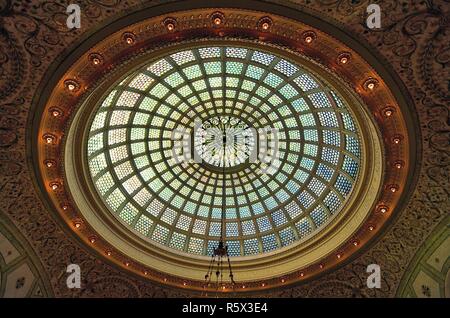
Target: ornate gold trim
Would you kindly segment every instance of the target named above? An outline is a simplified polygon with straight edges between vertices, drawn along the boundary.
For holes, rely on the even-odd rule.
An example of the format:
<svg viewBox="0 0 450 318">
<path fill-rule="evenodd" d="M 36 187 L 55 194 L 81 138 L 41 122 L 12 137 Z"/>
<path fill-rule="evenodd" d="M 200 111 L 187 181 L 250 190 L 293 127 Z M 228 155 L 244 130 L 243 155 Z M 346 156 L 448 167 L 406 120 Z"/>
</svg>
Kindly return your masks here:
<svg viewBox="0 0 450 318">
<path fill-rule="evenodd" d="M 66 177 L 61 158 L 70 158 L 71 153 L 64 154 L 64 143 L 67 133 L 68 122 L 73 119 L 74 112 L 101 79 L 122 75 L 118 70 L 139 60 L 134 58 L 158 47 L 162 43 L 177 43 L 184 40 L 245 38 L 265 44 L 288 48 L 322 66 L 322 78 L 332 79 L 326 70 L 338 75 L 354 92 L 340 92 L 345 98 L 359 105 L 365 104 L 367 113 L 365 118 L 359 115 L 359 120 L 376 121 L 385 146 L 375 145 L 378 138 L 365 140 L 366 153 L 373 152 L 372 162 L 366 161 L 367 168 L 373 163 L 372 177 L 382 176 L 382 185 L 398 184 L 398 189 L 395 193 L 379 186 L 372 188 L 365 186 L 367 195 L 372 195 L 377 204 L 390 207 L 386 213 L 378 213 L 374 203 L 366 203 L 363 209 L 371 214 L 360 213 L 358 222 L 350 219 L 345 222 L 358 224 L 349 237 L 336 241 L 344 243 L 325 253 L 321 259 L 302 264 L 301 268 L 292 268 L 293 263 L 289 247 L 278 259 L 274 256 L 265 269 L 273 269 L 273 262 L 285 259 L 285 273 L 279 272 L 274 275 L 245 277 L 253 281 L 245 283 L 245 291 L 261 288 L 268 288 L 309 278 L 340 263 L 364 245 L 382 226 L 388 219 L 398 202 L 407 179 L 409 143 L 405 120 L 399 110 L 387 119 L 381 116 L 381 110 L 388 105 L 395 110 L 399 107 L 392 93 L 382 79 L 358 53 L 321 31 L 299 22 L 279 16 L 261 12 L 220 8 L 216 9 L 202 9 L 172 13 L 170 18 L 176 21 L 176 28 L 169 30 L 163 22 L 167 17 L 156 17 L 132 25 L 121 31 L 115 33 L 100 42 L 75 63 L 61 78 L 53 91 L 41 118 L 39 135 L 36 139 L 39 161 L 54 160 L 59 164 L 59 169 L 50 169 L 42 163 L 40 167 L 41 176 L 53 205 L 72 228 L 75 220 L 83 218 L 65 184 L 75 180 Z M 180 277 L 165 275 L 139 263 L 134 263 L 124 255 L 120 253 L 92 229 L 88 222 L 74 229 L 83 240 L 104 255 L 108 251 L 112 255 L 107 256 L 128 269 L 161 282 L 187 288 L 202 289 L 201 281 L 187 281 L 185 270 L 179 271 Z M 401 160 L 405 165 L 398 170 L 392 165 L 383 166 L 375 160 L 381 157 L 383 148 L 388 162 Z M 268 29 L 258 30 L 258 20 L 269 15 L 273 22 Z M 224 17 L 219 25 L 214 25 L 210 15 L 219 11 Z M 95 52 L 104 59 L 94 67 L 88 56 Z M 349 63 L 340 63 L 339 56 L 343 51 L 352 54 Z M 57 117 L 50 115 L 49 109 L 56 106 L 62 110 L 62 115 Z M 53 136 L 52 142 L 47 144 L 42 137 L 46 134 Z M 254 260 L 252 264 L 241 267 L 248 271 L 251 265 L 262 261 Z M 377 129 L 373 126 L 369 129 L 375 138 Z M 401 143 L 391 142 L 399 135 Z M 50 184 L 58 184 L 57 189 L 52 189 Z M 92 244 L 89 239 L 95 236 L 95 240 Z M 334 87 L 342 87 L 336 81 Z M 312 41 L 307 41 L 306 37 L 311 37 Z M 132 37 L 132 42 L 124 40 Z"/>
</svg>

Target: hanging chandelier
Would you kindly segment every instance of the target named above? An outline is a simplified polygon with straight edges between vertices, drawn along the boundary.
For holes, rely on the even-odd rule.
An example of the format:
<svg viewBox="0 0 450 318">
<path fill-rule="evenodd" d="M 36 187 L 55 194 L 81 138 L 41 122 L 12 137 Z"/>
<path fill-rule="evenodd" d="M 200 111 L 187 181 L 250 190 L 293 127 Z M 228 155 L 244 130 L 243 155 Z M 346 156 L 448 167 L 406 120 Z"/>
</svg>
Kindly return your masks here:
<svg viewBox="0 0 450 318">
<path fill-rule="evenodd" d="M 226 205 L 225 196 L 226 185 L 225 180 L 226 176 L 225 171 L 225 157 L 227 142 L 226 127 L 222 125 L 222 143 L 223 149 L 222 157 L 223 179 L 222 202 L 220 239 L 217 247 L 213 251 L 207 272 L 205 276 L 205 282 L 204 289 L 208 288 L 215 287 L 216 291 L 225 290 L 228 286 L 234 290 L 235 284 L 231 263 L 228 251 L 228 247 L 225 242 L 225 203 Z M 225 272 L 227 273 L 229 278 L 229 282 L 224 281 Z"/>
</svg>

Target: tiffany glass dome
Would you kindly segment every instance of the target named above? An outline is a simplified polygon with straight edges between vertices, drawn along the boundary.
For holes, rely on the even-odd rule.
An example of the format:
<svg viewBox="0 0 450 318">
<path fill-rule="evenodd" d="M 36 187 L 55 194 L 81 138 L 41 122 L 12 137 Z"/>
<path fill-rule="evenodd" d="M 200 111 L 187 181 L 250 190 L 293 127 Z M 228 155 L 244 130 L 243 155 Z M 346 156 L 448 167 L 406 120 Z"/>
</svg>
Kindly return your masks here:
<svg viewBox="0 0 450 318">
<path fill-rule="evenodd" d="M 221 45 L 210 47 L 198 45 L 177 52 L 159 56 L 120 80 L 106 92 L 91 120 L 86 151 L 90 177 L 105 206 L 121 223 L 152 244 L 161 244 L 173 250 L 199 255 L 210 255 L 217 245 L 221 232 L 221 214 L 225 215 L 225 238 L 231 256 L 247 256 L 271 252 L 317 234 L 339 213 L 354 186 L 360 167 L 360 141 L 357 126 L 344 100 L 318 77 L 294 61 L 265 50 L 241 46 Z M 226 145 L 207 134 L 211 129 L 227 133 Z"/>
</svg>

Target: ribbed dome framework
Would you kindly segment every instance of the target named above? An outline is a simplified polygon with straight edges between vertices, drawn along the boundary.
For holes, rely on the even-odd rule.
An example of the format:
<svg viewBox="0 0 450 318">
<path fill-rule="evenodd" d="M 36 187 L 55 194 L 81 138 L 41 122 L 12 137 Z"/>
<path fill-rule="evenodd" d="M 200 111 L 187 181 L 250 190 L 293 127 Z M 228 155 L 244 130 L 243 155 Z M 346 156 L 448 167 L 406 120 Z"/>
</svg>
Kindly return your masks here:
<svg viewBox="0 0 450 318">
<path fill-rule="evenodd" d="M 350 193 L 358 174 L 360 159 L 360 143 L 355 123 L 342 99 L 318 78 L 295 63 L 273 53 L 242 47 L 219 46 L 215 47 L 197 46 L 185 51 L 167 55 L 149 63 L 124 79 L 107 93 L 91 123 L 87 150 L 90 173 L 99 195 L 112 213 L 137 234 L 146 237 L 151 242 L 194 254 L 209 255 L 218 244 L 223 195 L 226 203 L 226 240 L 231 256 L 252 255 L 271 251 L 318 233 L 339 210 Z M 195 121 L 209 122 L 221 118 L 236 118 L 243 122 L 246 129 L 276 128 L 279 136 L 279 157 L 268 163 L 257 161 L 249 163 L 245 150 L 241 155 L 242 163 L 236 165 L 226 164 L 226 188 L 222 189 L 222 169 L 213 169 L 222 162 L 179 162 L 173 156 L 173 130 L 187 127 L 193 131 L 194 151 L 205 142 L 194 133 Z M 266 173 L 268 164 L 274 167 L 273 173 Z"/>
</svg>

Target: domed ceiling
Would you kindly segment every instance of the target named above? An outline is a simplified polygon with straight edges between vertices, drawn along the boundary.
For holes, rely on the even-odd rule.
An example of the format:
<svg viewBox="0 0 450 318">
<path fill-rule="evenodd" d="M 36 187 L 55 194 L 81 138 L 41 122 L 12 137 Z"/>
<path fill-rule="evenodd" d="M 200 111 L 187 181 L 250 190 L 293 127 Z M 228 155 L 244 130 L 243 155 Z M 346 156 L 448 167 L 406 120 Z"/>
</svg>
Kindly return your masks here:
<svg viewBox="0 0 450 318">
<path fill-rule="evenodd" d="M 109 259 L 128 270 L 166 284 L 196 289 L 216 288 L 202 285 L 210 256 L 224 239 L 238 285 L 231 280 L 220 287 L 224 291 L 245 291 L 293 283 L 306 277 L 311 278 L 343 262 L 368 244 L 394 214 L 408 184 L 407 177 L 414 159 L 410 157 L 409 115 L 402 112 L 404 101 L 358 52 L 326 33 L 307 24 L 281 16 L 257 11 L 218 8 L 173 12 L 169 15 L 155 16 L 124 27 L 83 52 L 59 79 L 53 88 L 41 116 L 36 145 L 41 178 L 53 206 L 79 237 Z M 288 35 L 286 29 L 297 30 Z"/>
<path fill-rule="evenodd" d="M 107 95 L 97 112 L 90 127 L 88 146 L 89 169 L 97 190 L 113 214 L 136 231 L 152 240 L 175 249 L 203 255 L 211 255 L 221 234 L 222 209 L 226 209 L 225 237 L 231 256 L 252 255 L 267 252 L 288 245 L 318 230 L 338 211 L 351 190 L 359 168 L 360 145 L 355 123 L 342 101 L 335 92 L 322 85 L 303 69 L 273 54 L 240 47 L 200 47 L 175 53 L 150 63 L 126 78 Z M 258 145 L 250 128 L 258 130 L 268 127 L 277 130 L 277 144 L 270 162 L 255 159 L 250 162 L 249 157 Z M 193 130 L 194 148 L 200 158 L 199 162 L 191 162 L 175 157 L 174 132 L 189 128 Z M 222 139 L 222 129 L 229 139 L 224 152 L 221 145 L 213 140 L 216 129 Z M 204 123 L 199 127 L 195 127 L 195 119 Z"/>
<path fill-rule="evenodd" d="M 42 268 L 46 273 L 36 280 L 49 296 L 116 296 L 111 284 L 123 288 L 119 296 L 171 296 L 204 295 L 203 277 L 208 269 L 209 258 L 222 235 L 227 245 L 237 285 L 224 284 L 223 295 L 313 296 L 392 296 L 399 293 L 411 295 L 419 287 L 399 283 L 404 275 L 412 283 L 409 261 L 448 210 L 448 127 L 445 101 L 448 97 L 441 80 L 448 77 L 444 41 L 449 36 L 446 23 L 426 24 L 420 11 L 433 9 L 432 19 L 444 22 L 445 6 L 439 3 L 410 5 L 411 16 L 393 1 L 379 31 L 366 30 L 360 20 L 365 3 L 351 4 L 347 2 L 300 4 L 274 1 L 241 3 L 216 3 L 214 9 L 192 1 L 171 1 L 159 6 L 152 2 L 129 5 L 91 1 L 82 11 L 83 29 L 67 32 L 60 14 L 66 10 L 57 4 L 35 5 L 40 16 L 49 16 L 45 21 L 7 1 L 0 9 L 5 18 L 1 57 L 2 117 L 2 218 L 11 219 L 33 250 L 33 268 Z M 66 290 L 64 272 L 69 263 L 80 264 L 87 276 L 83 278 L 88 289 Z M 382 289 L 366 289 L 366 265 L 376 263 L 383 268 Z M 15 73 L 30 79 L 28 88 L 13 78 Z M 427 54 L 416 43 L 429 44 Z M 420 59 L 426 68 L 415 67 Z"/>
</svg>

